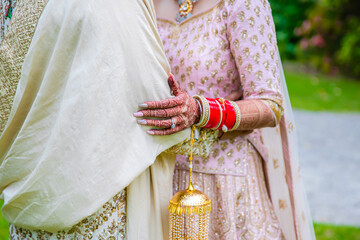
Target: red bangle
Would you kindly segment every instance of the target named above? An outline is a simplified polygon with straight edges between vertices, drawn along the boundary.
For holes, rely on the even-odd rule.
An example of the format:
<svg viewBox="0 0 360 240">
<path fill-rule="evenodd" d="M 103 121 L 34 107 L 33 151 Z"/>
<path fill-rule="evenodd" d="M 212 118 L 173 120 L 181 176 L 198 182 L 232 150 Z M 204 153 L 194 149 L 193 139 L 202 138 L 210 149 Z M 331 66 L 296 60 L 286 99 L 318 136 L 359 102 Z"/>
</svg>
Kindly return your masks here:
<svg viewBox="0 0 360 240">
<path fill-rule="evenodd" d="M 221 130 L 222 130 L 222 128 L 226 120 L 227 116 L 227 109 L 225 104 L 225 100 L 221 98 L 218 98 L 214 100 L 216 101 L 220 104 L 222 112 L 222 116 L 221 123 L 220 121 L 216 127 L 216 129 Z"/>
<path fill-rule="evenodd" d="M 206 98 L 207 102 L 208 101 L 210 109 L 210 115 L 208 123 L 203 127 L 211 129 L 217 126 L 221 118 L 222 113 L 217 102 L 214 99 Z"/>
<path fill-rule="evenodd" d="M 209 116 L 207 122 L 203 124 L 205 124 L 204 128 L 213 129 L 223 130 L 225 132 L 228 130 L 233 128 L 236 122 L 236 113 L 234 107 L 229 101 L 222 98 L 211 99 L 209 98 L 205 98 L 208 103 L 209 111 Z"/>
<path fill-rule="evenodd" d="M 225 132 L 226 132 L 234 126 L 236 119 L 236 115 L 235 110 L 231 103 L 229 101 L 222 98 L 217 98 L 216 100 L 220 103 L 222 104 L 223 112 L 223 120 L 217 129 L 221 130 Z"/>
<path fill-rule="evenodd" d="M 226 119 L 225 123 L 224 124 L 227 128 L 228 129 L 232 129 L 235 124 L 236 119 L 236 115 L 235 110 L 233 106 L 230 102 L 226 100 L 225 103 L 227 112 Z"/>
</svg>

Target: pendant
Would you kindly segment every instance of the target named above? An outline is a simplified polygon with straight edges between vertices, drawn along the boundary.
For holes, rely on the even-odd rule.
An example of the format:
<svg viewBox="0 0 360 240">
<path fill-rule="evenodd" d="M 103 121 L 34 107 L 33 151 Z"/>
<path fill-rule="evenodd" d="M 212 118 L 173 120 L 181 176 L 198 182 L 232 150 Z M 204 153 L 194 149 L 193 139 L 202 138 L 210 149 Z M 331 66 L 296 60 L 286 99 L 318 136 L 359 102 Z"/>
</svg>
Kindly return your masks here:
<svg viewBox="0 0 360 240">
<path fill-rule="evenodd" d="M 179 22 L 181 22 L 191 17 L 192 14 L 191 13 L 193 9 L 194 5 L 198 0 L 178 0 L 179 8 L 179 12 L 176 17 L 176 20 Z"/>
</svg>

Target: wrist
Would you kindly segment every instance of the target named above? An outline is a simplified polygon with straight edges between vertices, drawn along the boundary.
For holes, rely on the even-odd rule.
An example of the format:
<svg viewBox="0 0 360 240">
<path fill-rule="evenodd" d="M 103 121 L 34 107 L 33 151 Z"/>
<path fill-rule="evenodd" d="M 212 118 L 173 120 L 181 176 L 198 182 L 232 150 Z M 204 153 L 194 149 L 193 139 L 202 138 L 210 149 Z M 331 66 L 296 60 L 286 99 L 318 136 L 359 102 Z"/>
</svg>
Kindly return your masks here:
<svg viewBox="0 0 360 240">
<path fill-rule="evenodd" d="M 202 115 L 202 108 L 201 104 L 198 99 L 194 98 L 194 99 L 196 102 L 196 108 L 195 113 L 196 111 L 195 123 L 193 124 L 198 124 Z"/>
<path fill-rule="evenodd" d="M 239 127 L 241 118 L 240 110 L 236 103 L 231 101 L 226 100 L 222 98 L 213 99 L 209 98 L 206 98 L 202 96 L 195 95 L 194 98 L 199 104 L 200 112 L 200 116 L 197 122 L 196 126 L 199 127 L 211 129 L 216 130 L 221 130 L 225 132 L 235 130 Z"/>
</svg>

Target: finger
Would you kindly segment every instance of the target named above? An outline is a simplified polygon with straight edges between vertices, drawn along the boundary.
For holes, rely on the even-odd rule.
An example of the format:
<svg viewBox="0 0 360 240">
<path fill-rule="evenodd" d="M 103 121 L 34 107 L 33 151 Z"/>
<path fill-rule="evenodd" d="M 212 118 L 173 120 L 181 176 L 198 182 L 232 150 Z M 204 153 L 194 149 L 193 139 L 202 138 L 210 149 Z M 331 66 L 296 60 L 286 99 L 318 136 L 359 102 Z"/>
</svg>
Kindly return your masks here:
<svg viewBox="0 0 360 240">
<path fill-rule="evenodd" d="M 236 91 L 231 92 L 227 97 L 226 95 L 225 99 L 228 100 L 233 101 L 240 100 L 241 96 L 242 98 L 243 92 L 240 90 Z"/>
<path fill-rule="evenodd" d="M 165 100 L 146 102 L 140 105 L 140 107 L 151 109 L 160 109 L 176 107 L 176 106 L 181 105 L 184 103 L 184 96 L 182 95 L 169 99 L 163 99 Z"/>
<path fill-rule="evenodd" d="M 170 128 L 174 122 L 175 125 L 180 125 L 184 123 L 184 119 L 178 116 L 176 116 L 171 119 L 167 119 L 161 120 L 163 119 L 141 119 L 137 121 L 138 123 L 142 125 L 158 127 L 163 128 Z"/>
<path fill-rule="evenodd" d="M 145 110 L 141 110 L 135 113 L 134 114 L 135 117 L 150 117 L 163 118 L 167 118 L 179 115 L 180 113 L 181 115 L 181 109 L 182 109 L 179 105 L 179 107 L 170 108 L 166 109 Z"/>
<path fill-rule="evenodd" d="M 172 129 L 171 128 L 160 130 L 155 129 L 147 131 L 148 134 L 152 135 L 156 135 L 160 136 L 169 135 L 173 134 L 182 130 L 186 128 L 185 127 L 184 125 L 179 125 Z"/>
<path fill-rule="evenodd" d="M 169 73 L 168 83 L 172 92 L 173 92 L 175 96 L 177 96 L 182 92 L 179 86 L 175 80 L 175 79 L 172 73 Z"/>
</svg>

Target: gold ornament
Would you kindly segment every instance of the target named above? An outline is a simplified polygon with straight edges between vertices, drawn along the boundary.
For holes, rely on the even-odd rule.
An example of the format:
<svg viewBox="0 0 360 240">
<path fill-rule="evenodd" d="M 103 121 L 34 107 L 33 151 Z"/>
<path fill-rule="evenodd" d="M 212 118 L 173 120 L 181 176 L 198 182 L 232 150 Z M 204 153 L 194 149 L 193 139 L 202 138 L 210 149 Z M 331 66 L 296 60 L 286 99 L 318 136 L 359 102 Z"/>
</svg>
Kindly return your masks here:
<svg viewBox="0 0 360 240">
<path fill-rule="evenodd" d="M 192 182 L 192 162 L 193 158 L 192 153 L 192 148 L 195 141 L 194 134 L 195 130 L 195 126 L 192 126 L 191 137 L 191 148 L 189 160 L 190 162 L 189 184 L 187 189 L 177 192 L 171 200 L 168 208 L 170 212 L 170 222 L 169 239 L 176 240 L 207 240 L 208 238 L 209 224 L 211 208 L 211 200 L 201 191 L 194 189 Z"/>
<path fill-rule="evenodd" d="M 176 17 L 177 21 L 180 22 L 181 22 L 191 17 L 192 16 L 192 12 L 194 5 L 198 0 L 178 0 L 179 8 L 179 12 Z"/>
<path fill-rule="evenodd" d="M 192 12 L 193 8 L 193 2 L 190 0 L 185 0 L 182 4 L 181 3 L 179 7 L 179 11 L 181 15 L 181 16 L 185 16 L 190 13 Z"/>
</svg>

